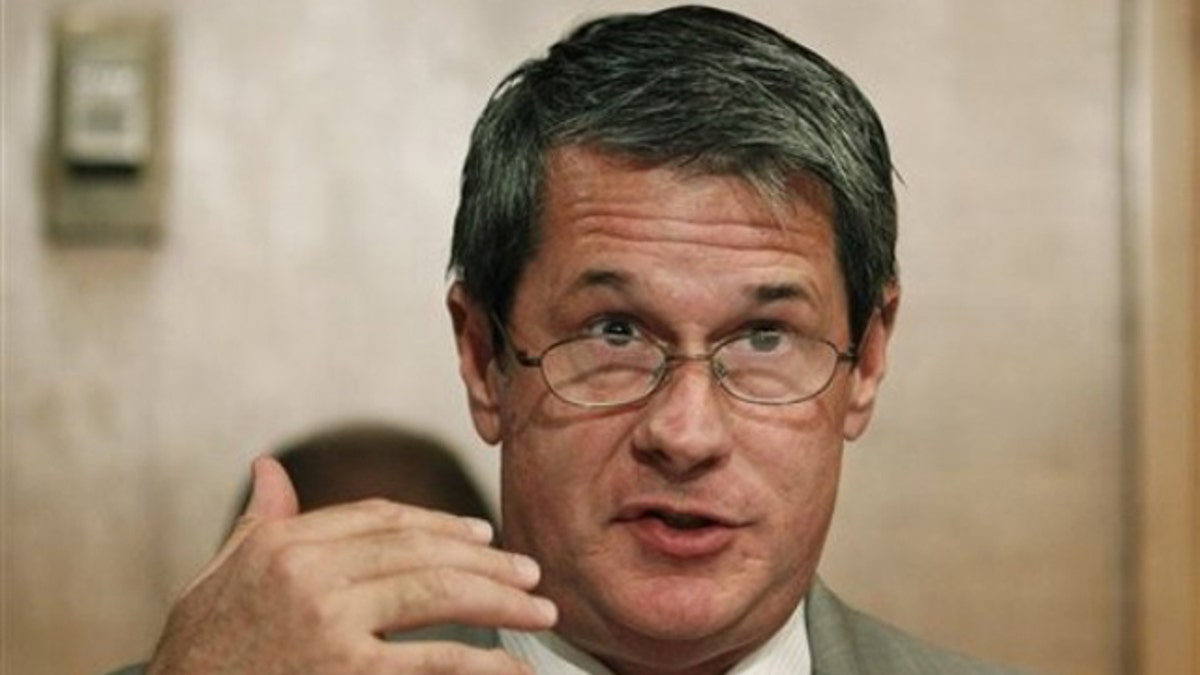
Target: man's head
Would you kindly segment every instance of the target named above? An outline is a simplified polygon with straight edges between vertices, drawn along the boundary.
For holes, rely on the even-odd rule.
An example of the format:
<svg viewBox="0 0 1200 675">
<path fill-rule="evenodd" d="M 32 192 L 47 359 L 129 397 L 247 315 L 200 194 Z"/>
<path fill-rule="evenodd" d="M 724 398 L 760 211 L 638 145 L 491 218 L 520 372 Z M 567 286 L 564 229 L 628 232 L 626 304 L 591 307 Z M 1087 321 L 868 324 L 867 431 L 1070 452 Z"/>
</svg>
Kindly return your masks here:
<svg viewBox="0 0 1200 675">
<path fill-rule="evenodd" d="M 476 125 L 463 174 L 461 199 L 455 225 L 451 265 L 472 296 L 503 321 L 507 316 L 522 269 L 539 244 L 539 219 L 544 199 L 546 158 L 553 147 L 584 145 L 689 173 L 741 176 L 770 198 L 786 197 L 788 179 L 800 173 L 817 177 L 829 187 L 834 203 L 837 252 L 849 295 L 851 332 L 859 340 L 887 285 L 895 281 L 896 210 L 888 148 L 883 128 L 874 110 L 852 81 L 820 56 L 766 26 L 725 11 L 693 5 L 645 15 L 620 15 L 595 20 L 578 28 L 542 58 L 526 62 L 502 81 Z"/>
<path fill-rule="evenodd" d="M 834 507 L 843 443 L 865 430 L 886 365 L 886 347 L 899 296 L 894 277 L 895 219 L 887 145 L 875 113 L 847 79 L 814 54 L 750 20 L 716 10 L 684 8 L 640 17 L 618 17 L 589 23 L 509 78 L 494 96 L 477 127 L 465 171 L 452 262 L 459 278 L 448 295 L 473 422 L 484 441 L 502 444 L 502 525 L 505 547 L 534 556 L 544 569 L 540 590 L 560 606 L 558 633 L 622 672 L 720 672 L 761 644 L 787 620 L 812 581 Z"/>
</svg>

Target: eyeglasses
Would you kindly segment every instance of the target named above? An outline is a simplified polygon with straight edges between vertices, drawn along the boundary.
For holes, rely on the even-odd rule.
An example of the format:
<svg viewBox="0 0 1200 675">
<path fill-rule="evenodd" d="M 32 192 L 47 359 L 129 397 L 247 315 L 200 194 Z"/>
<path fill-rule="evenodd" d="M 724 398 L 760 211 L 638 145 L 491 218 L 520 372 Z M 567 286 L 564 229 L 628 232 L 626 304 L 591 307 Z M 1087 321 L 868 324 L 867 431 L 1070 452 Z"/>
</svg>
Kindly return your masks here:
<svg viewBox="0 0 1200 675">
<path fill-rule="evenodd" d="M 854 363 L 857 358 L 853 348 L 844 352 L 831 342 L 776 328 L 754 328 L 721 341 L 707 353 L 694 355 L 675 353 L 658 343 L 635 335 L 621 334 L 591 334 L 564 339 L 551 345 L 535 356 L 515 347 L 500 322 L 495 322 L 519 365 L 539 369 L 548 388 L 559 398 L 574 405 L 592 408 L 614 407 L 635 403 L 651 396 L 663 385 L 674 365 L 685 362 L 707 362 L 714 378 L 726 392 L 735 398 L 755 404 L 778 405 L 797 403 L 817 396 L 830 385 L 839 365 L 844 362 Z"/>
</svg>

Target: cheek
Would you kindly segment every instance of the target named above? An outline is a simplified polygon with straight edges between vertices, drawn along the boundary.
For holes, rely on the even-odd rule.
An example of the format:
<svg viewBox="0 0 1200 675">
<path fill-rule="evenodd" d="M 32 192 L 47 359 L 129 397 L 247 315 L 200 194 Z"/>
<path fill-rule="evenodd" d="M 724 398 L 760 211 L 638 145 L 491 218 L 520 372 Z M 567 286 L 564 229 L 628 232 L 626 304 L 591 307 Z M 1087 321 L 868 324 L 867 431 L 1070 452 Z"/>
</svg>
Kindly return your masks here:
<svg viewBox="0 0 1200 675">
<path fill-rule="evenodd" d="M 538 537 L 539 533 L 560 531 L 562 526 L 559 520 L 563 515 L 561 509 L 552 506 L 563 498 L 557 488 L 561 483 L 553 467 L 532 452 L 530 446 L 521 444 L 518 439 L 509 439 L 504 443 L 501 471 L 502 511 L 502 531 L 505 548 L 542 559 L 544 552 L 558 537 Z"/>
<path fill-rule="evenodd" d="M 563 411 L 557 402 L 543 400 L 532 406 L 505 410 L 505 438 L 502 448 L 501 476 L 503 496 L 505 540 L 507 544 L 528 552 L 567 548 L 578 541 L 581 545 L 596 520 L 604 515 L 610 497 L 612 460 L 619 455 L 627 434 L 621 420 L 576 408 Z M 539 532 L 572 533 L 573 536 L 539 537 Z"/>
<path fill-rule="evenodd" d="M 823 537 L 832 513 L 840 474 L 843 440 L 841 433 L 840 405 L 835 397 L 823 398 L 769 420 L 761 418 L 743 430 L 738 439 L 744 459 L 758 487 L 751 491 L 767 501 L 766 510 L 776 516 L 776 529 L 783 534 L 779 544 L 785 547 L 812 543 L 814 537 Z"/>
<path fill-rule="evenodd" d="M 761 493 L 769 496 L 769 502 L 763 505 L 771 515 L 747 551 L 746 562 L 749 568 L 761 570 L 769 585 L 779 590 L 794 589 L 798 580 L 808 580 L 817 569 L 831 523 L 836 499 L 841 449 L 827 446 L 819 449 L 814 447 L 792 447 L 790 460 L 774 464 L 774 470 L 761 483 Z"/>
<path fill-rule="evenodd" d="M 781 479 L 776 491 L 781 497 L 780 511 L 785 517 L 784 530 L 810 542 L 816 537 L 818 541 L 823 538 L 831 518 L 836 499 L 839 480 L 841 449 L 821 453 L 820 461 L 810 461 L 792 469 L 790 481 Z"/>
<path fill-rule="evenodd" d="M 636 413 L 631 411 L 590 409 L 568 404 L 558 399 L 545 388 L 535 371 L 528 371 L 523 378 L 514 378 L 505 392 L 501 408 L 502 434 L 505 441 L 505 462 L 515 474 L 520 474 L 548 489 L 560 488 L 569 491 L 579 483 L 593 480 L 628 444 L 632 429 L 636 421 Z"/>
</svg>

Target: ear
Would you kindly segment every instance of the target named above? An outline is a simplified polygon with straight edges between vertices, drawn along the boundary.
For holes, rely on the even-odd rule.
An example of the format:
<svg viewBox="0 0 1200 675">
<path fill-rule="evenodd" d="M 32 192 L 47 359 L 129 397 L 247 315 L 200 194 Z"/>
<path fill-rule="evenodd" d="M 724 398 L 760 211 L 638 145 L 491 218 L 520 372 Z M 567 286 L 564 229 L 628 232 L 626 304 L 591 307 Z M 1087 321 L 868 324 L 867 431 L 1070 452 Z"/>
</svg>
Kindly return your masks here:
<svg viewBox="0 0 1200 675">
<path fill-rule="evenodd" d="M 893 330 L 900 301 L 900 287 L 893 282 L 884 289 L 881 305 L 868 324 L 859 348 L 858 359 L 852 372 L 851 388 L 847 410 L 843 423 L 843 437 L 852 442 L 864 433 L 872 416 L 875 400 L 887 368 L 888 347 Z"/>
<path fill-rule="evenodd" d="M 467 292 L 461 282 L 455 282 L 449 290 L 446 303 L 453 323 L 459 360 L 459 371 L 467 392 L 469 408 L 475 428 L 482 440 L 489 444 L 497 444 L 500 439 L 500 403 L 501 385 L 496 352 L 492 340 L 492 329 L 488 314 Z"/>
</svg>

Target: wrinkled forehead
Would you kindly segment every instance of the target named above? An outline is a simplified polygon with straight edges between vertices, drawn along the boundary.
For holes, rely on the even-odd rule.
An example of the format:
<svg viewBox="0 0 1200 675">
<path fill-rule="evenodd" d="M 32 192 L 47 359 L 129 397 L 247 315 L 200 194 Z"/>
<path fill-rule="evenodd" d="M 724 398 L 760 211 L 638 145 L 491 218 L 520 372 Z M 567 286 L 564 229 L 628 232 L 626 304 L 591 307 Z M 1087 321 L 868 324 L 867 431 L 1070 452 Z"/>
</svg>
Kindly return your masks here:
<svg viewBox="0 0 1200 675">
<path fill-rule="evenodd" d="M 664 337 L 686 329 L 716 335 L 744 322 L 751 313 L 767 313 L 814 334 L 837 336 L 846 316 L 846 289 L 836 260 L 833 230 L 829 220 L 827 193 L 818 181 L 797 181 L 797 195 L 784 205 L 769 201 L 747 181 L 735 176 L 690 172 L 669 166 L 652 166 L 588 149 L 575 148 L 559 152 L 549 164 L 540 241 L 524 267 L 514 292 L 514 320 L 528 330 L 542 330 L 547 341 L 579 329 L 583 320 L 601 313 L 631 313 L 653 325 Z"/>
<path fill-rule="evenodd" d="M 562 148 L 548 161 L 546 186 L 540 217 L 539 241 L 530 263 L 544 273 L 548 267 L 568 267 L 584 258 L 617 251 L 626 259 L 659 260 L 662 264 L 683 254 L 689 261 L 681 271 L 727 274 L 737 272 L 737 267 L 769 265 L 784 271 L 792 263 L 807 268 L 815 265 L 837 274 L 833 227 L 830 221 L 828 192 L 820 182 L 806 177 L 796 179 L 783 200 L 767 194 L 740 176 L 697 172 L 670 165 L 653 165 L 589 148 Z M 829 279 L 840 286 L 840 279 Z M 719 269 L 710 268 L 714 260 Z"/>
<path fill-rule="evenodd" d="M 820 213 L 832 229 L 836 216 L 836 201 L 831 187 L 825 180 L 807 171 L 784 172 L 771 168 L 741 167 L 710 158 L 691 158 L 649 159 L 616 149 L 595 144 L 572 143 L 557 145 L 547 150 L 544 157 L 537 222 L 543 227 L 551 200 L 586 200 L 594 197 L 597 189 L 622 190 L 641 195 L 646 190 L 653 191 L 664 183 L 681 181 L 698 184 L 708 179 L 719 179 L 723 185 L 736 184 L 740 189 L 691 194 L 689 198 L 694 200 L 704 193 L 713 203 L 698 206 L 718 211 L 732 200 L 746 208 L 766 212 L 780 228 L 796 217 L 798 209 Z"/>
</svg>

